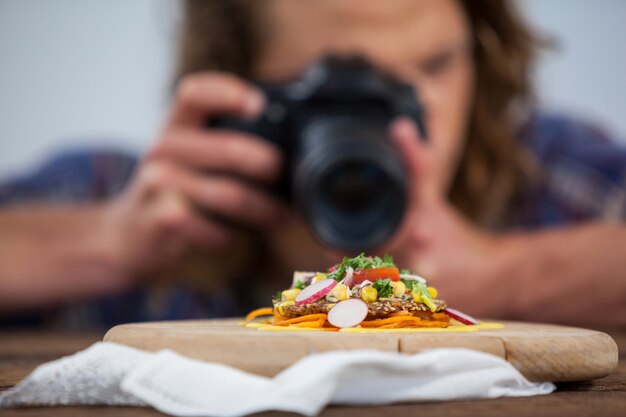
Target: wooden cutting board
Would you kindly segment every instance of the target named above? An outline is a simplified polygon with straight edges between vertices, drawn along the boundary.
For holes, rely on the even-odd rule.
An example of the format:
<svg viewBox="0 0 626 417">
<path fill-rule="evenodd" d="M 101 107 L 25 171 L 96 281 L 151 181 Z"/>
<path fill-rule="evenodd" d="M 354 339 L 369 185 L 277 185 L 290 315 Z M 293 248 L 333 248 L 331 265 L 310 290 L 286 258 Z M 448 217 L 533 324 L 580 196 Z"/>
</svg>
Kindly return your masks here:
<svg viewBox="0 0 626 417">
<path fill-rule="evenodd" d="M 471 332 L 437 331 L 399 332 L 391 330 L 383 332 L 364 333 L 304 331 L 273 331 L 242 327 L 241 319 L 178 321 L 128 324 L 113 327 L 103 339 L 150 351 L 169 349 L 192 358 L 221 363 L 260 375 L 273 376 L 310 353 L 337 350 L 373 349 L 407 353 L 415 353 L 427 348 L 444 347 L 464 347 L 490 353 L 506 359 L 531 381 L 573 381 L 599 378 L 610 374 L 618 363 L 618 348 L 612 338 L 604 333 L 580 328 L 541 324 L 510 322 L 501 322 L 503 328 L 487 328 Z"/>
</svg>

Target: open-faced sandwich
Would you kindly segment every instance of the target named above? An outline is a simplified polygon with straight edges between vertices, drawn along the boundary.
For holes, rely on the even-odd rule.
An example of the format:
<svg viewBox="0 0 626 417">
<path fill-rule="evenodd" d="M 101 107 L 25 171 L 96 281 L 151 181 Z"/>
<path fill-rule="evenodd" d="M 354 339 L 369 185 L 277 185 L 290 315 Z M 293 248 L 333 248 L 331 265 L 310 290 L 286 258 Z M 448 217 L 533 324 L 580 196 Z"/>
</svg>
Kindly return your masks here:
<svg viewBox="0 0 626 417">
<path fill-rule="evenodd" d="M 351 327 L 390 329 L 397 328 L 448 327 L 451 320 L 465 324 L 477 324 L 474 320 L 454 310 L 448 309 L 445 302 L 438 298 L 438 291 L 429 285 L 424 278 L 405 270 L 398 270 L 391 256 L 379 257 L 368 257 L 361 254 L 353 258 L 344 258 L 342 262 L 333 266 L 326 272 L 295 272 L 291 287 L 276 294 L 273 300 L 273 307 L 253 311 L 245 318 L 249 320 L 264 315 L 272 315 L 273 319 L 266 323 L 275 325 L 330 330 Z"/>
</svg>

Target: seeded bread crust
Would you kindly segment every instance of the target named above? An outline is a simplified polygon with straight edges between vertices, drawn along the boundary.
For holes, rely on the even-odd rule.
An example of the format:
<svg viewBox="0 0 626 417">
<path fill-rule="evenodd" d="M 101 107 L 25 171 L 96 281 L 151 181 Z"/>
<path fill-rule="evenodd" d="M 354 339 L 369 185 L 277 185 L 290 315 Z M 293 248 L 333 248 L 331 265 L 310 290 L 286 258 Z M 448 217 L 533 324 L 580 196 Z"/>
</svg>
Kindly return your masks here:
<svg viewBox="0 0 626 417">
<path fill-rule="evenodd" d="M 411 298 L 380 300 L 368 303 L 368 319 L 377 319 L 384 318 L 395 312 L 405 311 L 414 316 L 424 318 L 429 318 L 432 313 L 426 305 L 421 303 L 417 303 Z M 300 306 L 291 305 L 283 307 L 284 317 L 291 318 L 312 314 L 327 313 L 336 304 L 323 299 L 312 303 Z M 442 300 L 436 299 L 432 301 L 437 307 L 436 312 L 442 312 L 446 307 L 446 303 Z M 274 306 L 281 303 L 275 302 Z"/>
</svg>

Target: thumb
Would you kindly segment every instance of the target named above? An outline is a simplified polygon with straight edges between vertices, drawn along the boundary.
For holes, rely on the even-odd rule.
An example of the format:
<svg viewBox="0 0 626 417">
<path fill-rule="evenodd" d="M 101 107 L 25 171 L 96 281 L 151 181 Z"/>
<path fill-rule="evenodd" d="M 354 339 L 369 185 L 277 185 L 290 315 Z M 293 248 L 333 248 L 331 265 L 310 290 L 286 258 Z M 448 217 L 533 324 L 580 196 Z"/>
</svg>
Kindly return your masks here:
<svg viewBox="0 0 626 417">
<path fill-rule="evenodd" d="M 402 156 L 406 166 L 409 179 L 410 196 L 412 204 L 422 204 L 430 202 L 437 198 L 438 194 L 438 189 L 433 166 L 433 160 L 432 149 L 427 142 L 422 139 L 414 122 L 410 119 L 406 117 L 401 117 L 394 120 L 391 124 L 390 128 L 391 138 L 397 150 Z"/>
</svg>

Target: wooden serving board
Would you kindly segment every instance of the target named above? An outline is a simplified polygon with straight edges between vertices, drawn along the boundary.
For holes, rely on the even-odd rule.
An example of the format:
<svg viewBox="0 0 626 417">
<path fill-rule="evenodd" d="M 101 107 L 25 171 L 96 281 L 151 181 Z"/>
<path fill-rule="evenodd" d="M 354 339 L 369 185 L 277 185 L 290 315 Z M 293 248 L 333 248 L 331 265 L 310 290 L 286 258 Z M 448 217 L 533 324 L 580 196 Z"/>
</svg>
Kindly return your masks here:
<svg viewBox="0 0 626 417">
<path fill-rule="evenodd" d="M 150 351 L 169 349 L 192 358 L 226 364 L 258 375 L 273 376 L 310 353 L 337 350 L 373 349 L 407 353 L 416 353 L 424 349 L 440 347 L 464 347 L 490 353 L 506 359 L 531 381 L 575 381 L 599 378 L 610 374 L 618 363 L 618 348 L 612 338 L 604 333 L 580 328 L 541 324 L 510 322 L 501 322 L 502 328 L 487 328 L 469 332 L 437 331 L 398 332 L 391 330 L 368 333 L 303 331 L 272 331 L 240 326 L 241 319 L 177 321 L 128 324 L 113 327 L 103 339 Z"/>
</svg>

